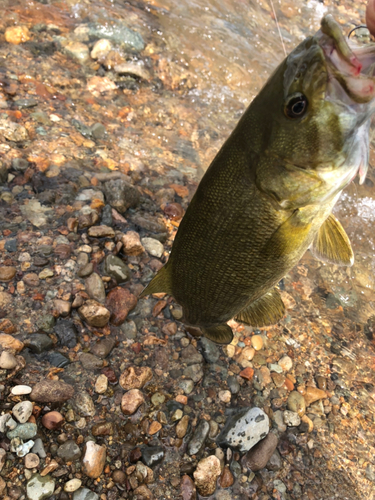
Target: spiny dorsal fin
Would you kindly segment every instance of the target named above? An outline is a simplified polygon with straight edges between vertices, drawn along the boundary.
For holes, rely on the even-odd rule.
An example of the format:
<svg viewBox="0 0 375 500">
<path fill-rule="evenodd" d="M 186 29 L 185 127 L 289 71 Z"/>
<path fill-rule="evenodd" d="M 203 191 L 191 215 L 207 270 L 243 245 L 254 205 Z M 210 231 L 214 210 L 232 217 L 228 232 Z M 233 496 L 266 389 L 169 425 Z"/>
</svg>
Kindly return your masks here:
<svg viewBox="0 0 375 500">
<path fill-rule="evenodd" d="M 165 265 L 154 277 L 142 292 L 139 297 L 140 298 L 150 294 L 157 293 L 161 293 L 163 292 L 172 295 L 172 289 L 170 277 L 167 265 Z"/>
<path fill-rule="evenodd" d="M 252 302 L 241 311 L 235 318 L 236 321 L 259 327 L 272 325 L 277 323 L 285 314 L 285 306 L 277 289 L 273 289 L 256 301 Z"/>
<path fill-rule="evenodd" d="M 230 344 L 233 338 L 233 333 L 231 328 L 226 324 L 219 325 L 206 328 L 201 328 L 203 335 L 212 341 L 218 344 Z"/>
<path fill-rule="evenodd" d="M 352 266 L 354 261 L 354 257 L 349 238 L 338 220 L 331 214 L 326 220 L 320 228 L 310 248 L 310 250 L 314 256 L 318 260 L 341 266 Z"/>
</svg>

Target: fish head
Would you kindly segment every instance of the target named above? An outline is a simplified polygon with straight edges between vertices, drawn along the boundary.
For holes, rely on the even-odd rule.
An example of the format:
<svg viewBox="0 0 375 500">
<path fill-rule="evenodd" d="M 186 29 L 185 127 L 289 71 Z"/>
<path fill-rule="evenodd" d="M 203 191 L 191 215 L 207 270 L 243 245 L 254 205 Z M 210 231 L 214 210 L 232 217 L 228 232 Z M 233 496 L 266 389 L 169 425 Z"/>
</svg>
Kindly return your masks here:
<svg viewBox="0 0 375 500">
<path fill-rule="evenodd" d="M 282 206 L 292 208 L 301 205 L 323 202 L 334 197 L 359 174 L 360 182 L 364 181 L 367 169 L 369 145 L 369 128 L 372 115 L 375 110 L 375 44 L 358 45 L 343 36 L 340 27 L 329 14 L 322 19 L 320 30 L 313 36 L 306 39 L 290 53 L 272 76 L 254 101 L 254 115 L 260 127 L 253 127 L 260 132 L 257 143 L 260 147 L 257 152 L 261 159 L 257 168 L 257 184 L 269 192 Z"/>
</svg>

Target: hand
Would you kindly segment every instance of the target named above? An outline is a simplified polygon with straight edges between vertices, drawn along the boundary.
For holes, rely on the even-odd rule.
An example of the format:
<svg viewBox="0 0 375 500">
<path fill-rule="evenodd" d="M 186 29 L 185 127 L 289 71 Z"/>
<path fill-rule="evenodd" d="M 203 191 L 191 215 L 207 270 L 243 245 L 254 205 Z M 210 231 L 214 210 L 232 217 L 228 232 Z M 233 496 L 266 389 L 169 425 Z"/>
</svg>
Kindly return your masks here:
<svg viewBox="0 0 375 500">
<path fill-rule="evenodd" d="M 366 24 L 369 30 L 374 37 L 375 35 L 375 0 L 368 0 L 368 2 L 366 10 Z"/>
</svg>

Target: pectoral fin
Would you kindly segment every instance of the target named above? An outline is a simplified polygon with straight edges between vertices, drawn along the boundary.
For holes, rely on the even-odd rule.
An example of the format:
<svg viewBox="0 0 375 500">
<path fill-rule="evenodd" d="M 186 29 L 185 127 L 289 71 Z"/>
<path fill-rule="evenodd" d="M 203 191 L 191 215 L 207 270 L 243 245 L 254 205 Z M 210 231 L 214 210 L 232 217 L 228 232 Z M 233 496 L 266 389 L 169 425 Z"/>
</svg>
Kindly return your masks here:
<svg viewBox="0 0 375 500">
<path fill-rule="evenodd" d="M 253 326 L 261 327 L 275 324 L 285 315 L 285 306 L 277 289 L 273 289 L 256 301 L 251 303 L 242 310 L 235 318 L 235 320 Z"/>
<path fill-rule="evenodd" d="M 233 337 L 233 333 L 231 328 L 226 324 L 222 324 L 220 325 L 214 326 L 206 328 L 201 328 L 203 335 L 213 342 L 220 344 L 228 344 L 232 341 Z"/>
<path fill-rule="evenodd" d="M 341 266 L 352 266 L 354 261 L 354 257 L 349 238 L 338 220 L 331 214 L 326 220 L 320 228 L 310 248 L 310 250 L 314 256 L 318 260 Z"/>
<path fill-rule="evenodd" d="M 172 289 L 170 277 L 167 265 L 165 265 L 154 277 L 142 292 L 139 297 L 140 298 L 150 294 L 157 293 L 161 293 L 163 292 L 172 295 Z"/>
</svg>

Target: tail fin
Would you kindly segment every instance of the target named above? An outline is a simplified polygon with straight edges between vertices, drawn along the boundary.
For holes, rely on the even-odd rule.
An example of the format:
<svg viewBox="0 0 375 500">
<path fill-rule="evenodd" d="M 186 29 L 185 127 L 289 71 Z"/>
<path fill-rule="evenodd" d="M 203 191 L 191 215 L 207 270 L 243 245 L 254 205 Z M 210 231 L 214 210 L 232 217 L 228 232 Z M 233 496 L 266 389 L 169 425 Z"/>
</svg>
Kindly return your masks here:
<svg viewBox="0 0 375 500">
<path fill-rule="evenodd" d="M 161 293 L 163 292 L 172 295 L 172 289 L 170 275 L 168 269 L 165 265 L 154 277 L 142 292 L 139 297 L 140 298 L 150 294 L 157 293 Z"/>
</svg>

